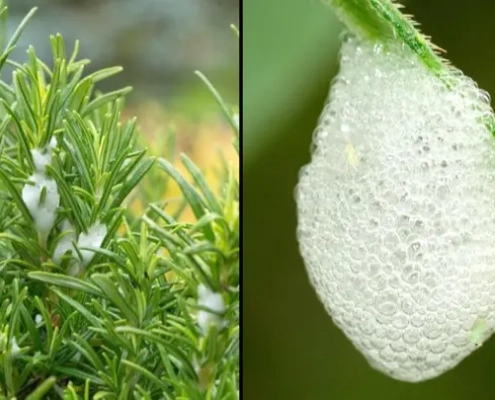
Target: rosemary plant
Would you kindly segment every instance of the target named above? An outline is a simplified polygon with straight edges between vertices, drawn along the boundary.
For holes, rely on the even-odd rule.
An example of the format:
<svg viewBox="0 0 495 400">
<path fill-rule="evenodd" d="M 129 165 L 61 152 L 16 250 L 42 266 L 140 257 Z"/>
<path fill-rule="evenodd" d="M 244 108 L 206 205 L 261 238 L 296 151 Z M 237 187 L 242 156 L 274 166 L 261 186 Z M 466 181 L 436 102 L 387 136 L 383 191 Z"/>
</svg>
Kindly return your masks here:
<svg viewBox="0 0 495 400">
<path fill-rule="evenodd" d="M 191 177 L 182 176 L 168 159 L 150 157 L 139 145 L 135 119 L 123 123 L 120 115 L 129 87 L 108 93 L 98 93 L 94 87 L 98 82 L 119 72 L 121 68 L 109 68 L 85 76 L 84 69 L 89 61 L 77 59 L 78 43 L 72 54 L 68 55 L 61 35 L 51 37 L 53 68 L 49 68 L 30 47 L 28 63 L 18 64 L 8 58 L 33 10 L 23 22 L 0 57 L 0 67 L 7 62 L 15 67 L 12 84 L 0 83 L 0 399 L 234 399 L 238 397 L 239 283 L 238 252 L 239 241 L 238 180 L 232 166 L 228 166 L 219 191 L 208 187 L 201 171 L 186 155 L 180 156 Z M 184 203 L 191 207 L 197 219 L 194 223 L 181 222 L 179 212 L 171 216 L 164 211 L 163 202 L 147 204 L 144 215 L 132 217 L 126 210 L 126 198 L 141 188 L 140 184 L 147 173 L 154 187 L 153 194 L 166 199 L 166 179 L 174 179 L 182 190 Z M 201 75 L 236 129 L 233 114 L 206 78 Z"/>
</svg>

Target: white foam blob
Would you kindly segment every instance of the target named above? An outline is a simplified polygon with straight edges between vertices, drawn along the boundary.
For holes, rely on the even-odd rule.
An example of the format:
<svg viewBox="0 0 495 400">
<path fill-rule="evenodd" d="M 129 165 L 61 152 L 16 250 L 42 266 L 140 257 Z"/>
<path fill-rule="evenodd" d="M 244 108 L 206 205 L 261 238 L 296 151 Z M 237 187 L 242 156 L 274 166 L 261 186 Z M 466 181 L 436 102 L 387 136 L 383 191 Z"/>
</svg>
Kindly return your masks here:
<svg viewBox="0 0 495 400">
<path fill-rule="evenodd" d="M 33 160 L 36 172 L 43 173 L 45 172 L 46 165 L 50 164 L 52 159 L 52 151 L 56 148 L 57 144 L 57 139 L 53 135 L 48 145 L 44 148 L 36 148 L 31 150 L 31 153 Z"/>
<path fill-rule="evenodd" d="M 225 322 L 218 314 L 225 312 L 225 305 L 222 297 L 220 293 L 216 293 L 212 291 L 203 284 L 198 285 L 198 305 L 212 311 L 202 310 L 198 310 L 197 321 L 199 326 L 204 334 L 207 334 L 209 328 L 212 324 L 217 329 L 221 329 L 225 326 Z"/>
<path fill-rule="evenodd" d="M 87 232 L 81 232 L 78 239 L 77 246 L 82 258 L 81 262 L 84 267 L 88 265 L 94 256 L 95 252 L 91 250 L 79 249 L 83 247 L 88 247 L 101 248 L 104 239 L 107 234 L 107 229 L 106 225 L 100 223 L 96 223 L 89 228 Z"/>
<path fill-rule="evenodd" d="M 495 161 L 494 138 L 481 119 L 492 115 L 487 95 L 478 89 L 473 81 L 459 73 L 455 77 L 455 87 L 451 89 L 426 69 L 408 49 L 396 48 L 387 51 L 349 37 L 343 45 L 340 72 L 333 83 L 328 102 L 322 113 L 315 135 L 311 163 L 302 169 L 296 192 L 300 249 L 312 284 L 329 314 L 374 368 L 400 380 L 417 381 L 433 378 L 455 366 L 491 335 L 495 328 Z"/>
<path fill-rule="evenodd" d="M 56 211 L 60 202 L 60 198 L 56 182 L 52 179 L 39 172 L 36 172 L 28 178 L 28 181 L 32 183 L 26 183 L 22 190 L 22 198 L 25 204 L 33 218 L 36 227 L 39 233 L 45 236 L 49 233 L 53 226 L 56 218 Z M 43 190 L 46 193 L 42 199 Z"/>
<path fill-rule="evenodd" d="M 76 235 L 75 230 L 72 226 L 68 220 L 64 220 L 60 225 L 61 230 L 64 234 L 58 243 L 54 251 L 52 258 L 55 263 L 61 264 L 63 258 L 68 252 L 73 250 L 73 244 L 76 240 Z"/>
</svg>

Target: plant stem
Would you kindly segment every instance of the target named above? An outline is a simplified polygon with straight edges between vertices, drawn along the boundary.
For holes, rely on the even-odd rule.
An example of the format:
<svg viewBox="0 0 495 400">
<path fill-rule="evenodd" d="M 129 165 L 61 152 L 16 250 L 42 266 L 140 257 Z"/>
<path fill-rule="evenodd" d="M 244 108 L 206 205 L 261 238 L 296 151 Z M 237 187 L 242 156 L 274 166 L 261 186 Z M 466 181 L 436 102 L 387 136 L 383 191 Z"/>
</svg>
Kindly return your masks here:
<svg viewBox="0 0 495 400">
<path fill-rule="evenodd" d="M 411 18 L 400 11 L 400 5 L 396 4 L 390 0 L 330 0 L 330 4 L 336 9 L 336 14 L 346 25 L 351 32 L 361 37 L 365 37 L 374 41 L 385 43 L 390 42 L 398 42 L 403 44 L 410 48 L 418 57 L 427 68 L 436 75 L 445 75 L 447 63 L 437 54 L 441 49 L 435 45 L 415 27 L 416 23 Z"/>
</svg>

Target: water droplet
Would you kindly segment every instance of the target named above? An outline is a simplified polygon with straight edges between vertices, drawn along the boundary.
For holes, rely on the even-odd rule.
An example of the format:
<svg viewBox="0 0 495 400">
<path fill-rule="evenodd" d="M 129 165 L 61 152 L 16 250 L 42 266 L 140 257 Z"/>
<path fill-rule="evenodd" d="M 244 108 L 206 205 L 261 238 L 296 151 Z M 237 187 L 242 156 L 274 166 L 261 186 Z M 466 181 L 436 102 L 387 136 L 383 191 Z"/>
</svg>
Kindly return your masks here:
<svg viewBox="0 0 495 400">
<path fill-rule="evenodd" d="M 350 251 L 350 257 L 355 260 L 360 261 L 364 260 L 366 256 L 367 252 L 364 246 L 353 246 Z"/>
<path fill-rule="evenodd" d="M 403 314 L 399 314 L 394 317 L 392 324 L 395 328 L 400 329 L 402 330 L 408 326 L 409 322 L 408 318 Z"/>
<path fill-rule="evenodd" d="M 400 227 L 398 230 L 399 238 L 400 236 L 401 240 L 406 241 L 406 240 L 409 236 L 411 234 L 411 230 L 409 228 L 405 227 Z"/>
<path fill-rule="evenodd" d="M 433 272 L 426 272 L 423 276 L 423 277 L 422 281 L 428 286 L 431 288 L 437 286 L 438 282 L 438 276 Z"/>
<path fill-rule="evenodd" d="M 421 232 L 423 230 L 424 226 L 424 224 L 422 220 L 416 220 L 414 224 L 413 228 L 415 232 Z"/>
<path fill-rule="evenodd" d="M 417 330 L 412 328 L 408 328 L 403 334 L 403 338 L 406 343 L 410 344 L 414 344 L 418 342 L 420 338 L 420 336 Z"/>
<path fill-rule="evenodd" d="M 352 284 L 353 290 L 355 290 L 357 292 L 361 292 L 365 287 L 365 282 L 363 278 L 354 276 L 356 277 L 353 277 L 351 282 Z"/>
<path fill-rule="evenodd" d="M 459 246 L 461 244 L 461 240 L 460 236 L 456 235 L 452 235 L 447 239 L 450 244 L 455 247 Z"/>
<path fill-rule="evenodd" d="M 371 211 L 374 213 L 379 213 L 383 211 L 383 207 L 381 203 L 378 201 L 374 201 L 371 205 Z"/>
<path fill-rule="evenodd" d="M 375 301 L 375 305 L 379 313 L 388 316 L 394 315 L 397 311 L 397 307 L 398 299 L 396 293 L 390 292 L 379 293 L 376 297 Z"/>
<path fill-rule="evenodd" d="M 381 269 L 380 265 L 374 262 L 371 262 L 367 268 L 366 272 L 368 276 L 372 277 L 379 273 Z"/>
<path fill-rule="evenodd" d="M 389 278 L 389 286 L 393 288 L 399 288 L 400 286 L 400 282 L 398 277 L 394 275 L 393 276 Z"/>
<path fill-rule="evenodd" d="M 423 287 L 419 287 L 411 293 L 411 297 L 413 301 L 415 301 L 418 305 L 422 306 L 422 305 L 426 304 L 427 301 L 429 297 L 429 292 L 427 288 Z"/>
<path fill-rule="evenodd" d="M 425 326 L 424 330 L 425 336 L 429 338 L 430 339 L 435 339 L 439 337 L 440 337 L 441 333 L 436 324 L 429 324 Z"/>
<path fill-rule="evenodd" d="M 431 352 L 437 354 L 443 354 L 447 346 L 447 343 L 444 341 L 438 341 L 430 347 Z"/>
<path fill-rule="evenodd" d="M 398 221 L 397 222 L 398 226 L 409 226 L 410 221 L 410 217 L 407 215 L 403 214 L 398 217 Z"/>
<path fill-rule="evenodd" d="M 349 125 L 345 124 L 342 124 L 341 127 L 341 132 L 346 133 L 350 132 L 350 128 Z"/>
<path fill-rule="evenodd" d="M 361 232 L 361 230 L 357 227 L 353 226 L 355 227 L 350 228 L 349 231 L 349 236 L 354 240 L 358 240 L 360 236 Z"/>
<path fill-rule="evenodd" d="M 442 359 L 442 356 L 438 355 L 439 354 L 428 353 L 426 357 L 426 364 L 431 367 L 434 367 L 440 364 Z"/>
<path fill-rule="evenodd" d="M 379 354 L 380 354 L 380 358 L 386 361 L 390 362 L 395 361 L 395 355 L 394 351 L 389 347 L 385 347 L 387 348 L 382 349 Z M 393 376 L 394 371 L 393 370 L 389 370 L 388 373 Z"/>
<path fill-rule="evenodd" d="M 403 299 L 401 303 L 401 307 L 402 311 L 406 314 L 411 315 L 415 312 L 415 306 L 411 300 L 407 299 Z"/>
<path fill-rule="evenodd" d="M 387 341 L 374 337 L 370 340 L 370 341 L 374 349 L 378 349 L 378 350 L 382 349 L 387 345 Z"/>
<path fill-rule="evenodd" d="M 420 250 L 421 246 L 420 242 L 416 241 L 411 244 L 410 248 L 412 252 L 416 253 Z"/>
<path fill-rule="evenodd" d="M 418 328 L 423 326 L 425 322 L 423 317 L 419 315 L 413 315 L 411 318 L 411 323 L 413 326 Z"/>
<path fill-rule="evenodd" d="M 417 284 L 419 280 L 419 268 L 417 265 L 407 264 L 403 269 L 401 273 L 401 278 L 407 283 L 413 285 Z"/>
<path fill-rule="evenodd" d="M 400 243 L 400 239 L 397 234 L 393 233 L 394 232 L 390 232 L 384 237 L 383 241 L 384 245 L 388 248 L 393 248 L 399 244 Z"/>
<path fill-rule="evenodd" d="M 370 288 L 376 291 L 380 291 L 386 288 L 387 284 L 387 279 L 385 275 L 381 274 L 376 274 L 370 282 Z"/>
<path fill-rule="evenodd" d="M 443 325 L 445 323 L 446 319 L 445 315 L 443 313 L 439 313 L 435 315 L 435 322 L 438 324 Z"/>
<path fill-rule="evenodd" d="M 397 250 L 393 253 L 393 258 L 392 256 L 391 261 L 393 261 L 395 266 L 396 266 L 400 265 L 405 262 L 407 258 L 407 254 L 405 251 L 401 250 Z"/>
<path fill-rule="evenodd" d="M 394 342 L 399 340 L 401 336 L 401 334 L 399 331 L 391 329 L 389 329 L 388 331 L 387 329 L 386 337 Z"/>
<path fill-rule="evenodd" d="M 427 212 L 431 215 L 435 214 L 436 208 L 435 204 L 431 203 L 430 202 L 427 206 Z"/>
<path fill-rule="evenodd" d="M 448 196 L 450 192 L 450 188 L 446 185 L 440 185 L 437 189 L 437 194 L 440 199 L 444 199 Z"/>
<path fill-rule="evenodd" d="M 359 325 L 358 323 L 358 328 L 366 335 L 371 335 L 374 333 L 375 329 L 375 324 L 368 320 L 363 320 Z"/>
<path fill-rule="evenodd" d="M 400 362 L 399 363 L 399 364 L 403 363 L 408 360 L 407 359 L 407 355 L 405 354 L 404 353 L 407 348 L 405 344 L 401 341 L 397 341 L 390 343 L 390 347 L 395 353 L 396 351 L 395 357 L 396 361 Z"/>
</svg>

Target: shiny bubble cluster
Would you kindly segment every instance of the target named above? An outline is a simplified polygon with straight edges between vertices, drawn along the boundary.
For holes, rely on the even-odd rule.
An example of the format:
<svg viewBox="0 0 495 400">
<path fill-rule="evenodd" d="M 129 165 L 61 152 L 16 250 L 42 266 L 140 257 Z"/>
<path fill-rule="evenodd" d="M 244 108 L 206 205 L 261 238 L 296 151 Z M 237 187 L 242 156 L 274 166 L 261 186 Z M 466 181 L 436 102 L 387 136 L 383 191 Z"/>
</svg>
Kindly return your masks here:
<svg viewBox="0 0 495 400">
<path fill-rule="evenodd" d="M 343 45 L 340 72 L 333 83 L 328 102 L 321 116 L 315 135 L 311 162 L 302 169 L 296 193 L 298 212 L 298 239 L 311 282 L 332 318 L 375 368 L 397 379 L 411 381 L 430 379 L 455 366 L 491 335 L 495 328 L 495 155 L 493 138 L 485 122 L 493 118 L 487 95 L 460 72 L 451 71 L 454 84 L 449 89 L 442 80 L 434 76 L 406 49 L 384 49 L 349 37 Z"/>
</svg>

